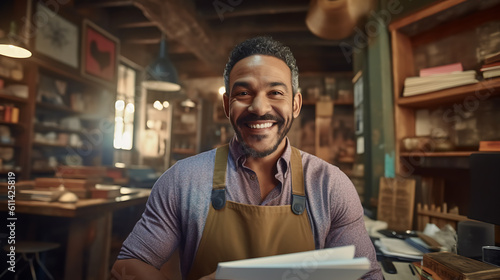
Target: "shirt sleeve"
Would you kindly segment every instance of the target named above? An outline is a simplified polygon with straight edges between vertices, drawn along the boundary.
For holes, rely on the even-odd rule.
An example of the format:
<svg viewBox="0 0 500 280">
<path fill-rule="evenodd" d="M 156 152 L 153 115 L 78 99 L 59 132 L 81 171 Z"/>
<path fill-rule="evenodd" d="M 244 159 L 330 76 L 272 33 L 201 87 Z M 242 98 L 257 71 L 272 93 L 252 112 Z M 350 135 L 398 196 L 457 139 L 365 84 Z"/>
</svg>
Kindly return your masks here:
<svg viewBox="0 0 500 280">
<path fill-rule="evenodd" d="M 144 212 L 141 218 L 136 224 L 132 231 L 124 242 L 117 259 L 138 259 L 159 269 L 168 259 L 178 246 L 180 240 L 181 232 L 179 223 L 178 208 L 179 203 L 172 171 L 168 170 L 156 182 L 153 187 Z"/>
<path fill-rule="evenodd" d="M 340 172 L 340 175 L 334 180 L 337 185 L 334 189 L 330 196 L 331 206 L 331 226 L 325 242 L 325 247 L 334 247 L 354 244 L 356 248 L 355 257 L 367 257 L 371 263 L 370 271 L 365 274 L 361 279 L 383 279 L 383 274 L 377 261 L 374 246 L 370 239 L 364 224 L 363 216 L 364 212 L 357 193 L 352 183 L 344 173 Z"/>
</svg>

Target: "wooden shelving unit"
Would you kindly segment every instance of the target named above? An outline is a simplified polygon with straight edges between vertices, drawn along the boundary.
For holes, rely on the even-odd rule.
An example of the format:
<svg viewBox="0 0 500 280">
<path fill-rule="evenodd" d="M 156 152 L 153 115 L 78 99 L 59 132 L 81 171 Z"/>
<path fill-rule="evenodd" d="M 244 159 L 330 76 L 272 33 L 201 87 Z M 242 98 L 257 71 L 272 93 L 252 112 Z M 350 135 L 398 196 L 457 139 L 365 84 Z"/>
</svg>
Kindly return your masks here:
<svg viewBox="0 0 500 280">
<path fill-rule="evenodd" d="M 446 45 L 446 39 L 470 33 L 474 34 L 474 30 L 487 23 L 498 20 L 500 12 L 500 1 L 490 1 L 486 7 L 481 1 L 461 0 L 451 0 L 434 3 L 412 14 L 394 21 L 389 26 L 391 35 L 394 96 L 394 109 L 396 148 L 396 173 L 407 177 L 422 174 L 428 177 L 443 179 L 445 183 L 444 188 L 444 200 L 451 206 L 459 206 L 461 215 L 466 215 L 468 206 L 468 199 L 469 177 L 468 169 L 450 169 L 443 172 L 442 162 L 452 163 L 461 162 L 460 166 L 468 166 L 468 158 L 477 149 L 466 149 L 459 147 L 452 151 L 433 151 L 435 150 L 409 152 L 402 149 L 402 139 L 409 137 L 422 136 L 416 134 L 417 111 L 425 109 L 430 110 L 442 108 L 454 108 L 468 105 L 472 102 L 480 102 L 495 99 L 500 96 L 500 78 L 482 80 L 478 83 L 403 98 L 404 81 L 408 77 L 418 76 L 417 64 L 422 68 L 422 56 L 419 61 L 416 56 L 417 51 L 428 46 L 446 48 L 446 52 L 457 54 L 463 51 L 470 51 L 470 48 L 465 48 L 459 44 Z M 431 162 L 439 161 L 442 166 L 432 169 Z M 476 68 L 464 68 L 464 70 L 478 70 L 481 64 L 477 63 Z M 442 64 L 447 64 L 464 61 L 443 61 Z M 419 166 L 419 159 L 426 162 L 426 166 Z M 472 57 L 476 54 L 466 53 L 462 57 Z M 479 113 L 482 107 L 478 106 L 473 109 Z M 456 55 L 457 59 L 461 59 L 462 55 Z M 428 65 L 423 67 L 433 67 L 438 65 Z"/>
<path fill-rule="evenodd" d="M 202 116 L 201 108 L 201 104 L 197 104 L 193 107 L 186 107 L 182 106 L 182 100 L 177 100 L 173 102 L 173 115 L 171 137 L 171 144 L 170 159 L 171 157 L 170 165 L 174 164 L 178 160 L 197 154 L 200 148 L 201 114 Z"/>
<path fill-rule="evenodd" d="M 11 86 L 29 86 L 31 74 L 28 66 L 19 61 L 11 59 L 3 56 L 0 60 L 0 65 L 6 63 L 11 66 L 16 65 L 17 70 L 22 72 L 22 77 L 17 79 L 7 76 L 0 76 L 0 79 L 3 80 L 3 89 L 0 90 L 0 106 L 3 107 L 1 113 L 0 124 L 10 135 L 10 141 L 5 134 L 2 137 L 2 142 L 0 146 L 2 150 L 2 155 L 0 167 L 0 173 L 5 174 L 9 172 L 15 172 L 17 179 L 27 179 L 28 162 L 30 146 L 31 132 L 30 122 L 32 118 L 31 95 L 27 96 L 26 98 L 17 96 L 7 90 Z M 17 120 L 13 119 L 14 117 L 12 113 L 13 108 L 17 108 L 18 112 Z M 9 119 L 7 116 L 6 107 L 10 107 L 11 113 Z M 9 155 L 14 155 L 11 159 Z"/>
<path fill-rule="evenodd" d="M 40 163 L 50 157 L 57 160 L 58 164 L 65 164 L 64 160 L 70 157 L 80 156 L 84 165 L 92 165 L 100 163 L 103 141 L 91 141 L 93 136 L 91 131 L 99 128 L 99 121 L 106 118 L 113 108 L 113 104 L 108 104 L 99 108 L 93 104 L 85 104 L 85 111 L 72 109 L 69 98 L 63 98 L 61 103 L 40 102 L 41 76 L 49 77 L 68 84 L 67 91 L 68 97 L 74 92 L 88 97 L 84 102 L 90 101 L 102 104 L 102 94 L 114 94 L 114 85 L 107 83 L 100 83 L 81 76 L 79 69 L 72 69 L 67 66 L 53 60 L 39 56 L 35 53 L 34 57 L 22 61 L 23 77 L 20 81 L 5 77 L 0 77 L 4 81 L 5 86 L 17 84 L 27 85 L 29 95 L 27 99 L 7 94 L 6 90 L 0 91 L 0 104 L 11 104 L 19 109 L 19 119 L 17 123 L 0 119 L 0 125 L 8 127 L 14 141 L 10 143 L 0 143 L 0 148 L 12 148 L 14 152 L 14 159 L 5 163 L 6 168 L 0 167 L 0 172 L 15 171 L 18 179 L 29 179 L 39 176 L 53 175 L 55 168 L 51 167 L 46 163 Z M 64 126 L 59 123 L 63 118 L 77 118 L 80 122 L 79 127 Z M 38 138 L 46 134 L 57 135 L 58 139 L 40 142 Z M 80 137 L 82 145 L 73 145 L 67 140 L 71 137 Z M 44 124 L 43 118 L 51 118 L 51 124 Z M 110 131 L 99 131 L 104 135 Z M 106 98 L 106 100 L 113 100 L 113 98 Z"/>
</svg>

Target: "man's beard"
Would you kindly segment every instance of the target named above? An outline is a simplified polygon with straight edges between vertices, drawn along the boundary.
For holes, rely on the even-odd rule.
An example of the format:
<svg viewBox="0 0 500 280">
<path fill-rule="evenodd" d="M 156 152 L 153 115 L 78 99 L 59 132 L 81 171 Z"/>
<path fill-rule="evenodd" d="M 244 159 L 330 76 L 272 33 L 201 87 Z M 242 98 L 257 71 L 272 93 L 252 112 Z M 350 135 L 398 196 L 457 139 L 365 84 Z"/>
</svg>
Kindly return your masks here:
<svg viewBox="0 0 500 280">
<path fill-rule="evenodd" d="M 284 118 L 280 116 L 275 116 L 268 114 L 259 117 L 258 115 L 251 114 L 237 120 L 237 124 L 232 120 L 230 120 L 238 140 L 242 147 L 245 154 L 252 157 L 257 158 L 262 158 L 267 156 L 271 154 L 276 151 L 278 147 L 285 137 L 291 128 L 294 119 L 293 115 L 289 122 L 285 122 Z M 278 128 L 278 139 L 274 145 L 270 149 L 260 152 L 252 148 L 245 142 L 239 129 L 239 127 L 245 125 L 246 122 L 253 121 L 257 121 L 260 120 L 272 120 L 276 121 L 276 125 Z M 266 135 L 253 135 L 249 137 L 253 137 L 260 140 L 270 136 Z"/>
</svg>

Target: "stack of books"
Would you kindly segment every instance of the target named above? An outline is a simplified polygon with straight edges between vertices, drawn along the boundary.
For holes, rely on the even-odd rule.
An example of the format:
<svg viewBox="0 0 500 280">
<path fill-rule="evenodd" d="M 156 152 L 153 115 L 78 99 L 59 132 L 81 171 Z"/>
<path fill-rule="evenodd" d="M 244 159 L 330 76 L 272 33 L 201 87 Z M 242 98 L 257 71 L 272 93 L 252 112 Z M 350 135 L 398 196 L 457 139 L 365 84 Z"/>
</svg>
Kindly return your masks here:
<svg viewBox="0 0 500 280">
<path fill-rule="evenodd" d="M 484 80 L 485 79 L 487 79 L 500 76 L 500 51 L 489 55 L 485 57 L 484 61 L 484 65 L 480 68 L 481 73 L 482 72 Z"/>
<path fill-rule="evenodd" d="M 476 75 L 476 71 L 474 70 L 463 71 L 461 63 L 455 63 L 431 68 L 427 68 L 420 70 L 420 76 L 416 77 L 409 77 L 405 79 L 404 86 L 403 96 L 410 96 L 422 94 L 436 91 L 460 86 L 477 83 Z"/>
</svg>

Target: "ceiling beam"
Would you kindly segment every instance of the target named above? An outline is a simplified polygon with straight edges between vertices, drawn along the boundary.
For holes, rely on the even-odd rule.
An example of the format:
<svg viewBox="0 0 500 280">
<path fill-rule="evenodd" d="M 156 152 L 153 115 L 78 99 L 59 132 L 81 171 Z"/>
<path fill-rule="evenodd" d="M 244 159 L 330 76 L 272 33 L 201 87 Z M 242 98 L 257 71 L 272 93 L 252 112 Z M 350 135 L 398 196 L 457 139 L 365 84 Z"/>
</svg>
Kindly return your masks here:
<svg viewBox="0 0 500 280">
<path fill-rule="evenodd" d="M 146 27 L 151 27 L 157 25 L 144 16 L 143 12 L 134 6 L 129 6 L 131 7 L 115 8 L 114 7 L 113 12 L 109 12 L 109 16 L 111 24 L 115 29 L 133 28 Z"/>
<path fill-rule="evenodd" d="M 223 22 L 217 21 L 211 21 L 210 25 L 213 30 L 219 33 L 233 33 L 237 34 L 250 33 L 255 34 L 287 32 L 309 32 L 309 31 L 303 19 L 298 20 L 282 17 L 278 19 L 270 17 L 260 18 L 246 20 L 248 19 L 235 18 L 224 20 Z"/>
<path fill-rule="evenodd" d="M 133 0 L 85 0 L 83 1 L 74 1 L 78 4 L 76 6 L 78 9 L 83 8 L 98 8 L 115 7 L 132 6 L 133 4 Z"/>
<path fill-rule="evenodd" d="M 158 0 L 134 0 L 134 4 L 141 9 L 146 17 L 157 24 L 162 31 L 169 39 L 177 41 L 193 52 L 200 60 L 204 62 L 211 68 L 215 70 L 222 68 L 226 61 L 227 53 L 222 51 L 221 45 L 225 45 L 224 41 L 214 35 L 204 22 L 197 18 L 195 11 L 188 6 L 183 4 L 181 0 L 168 0 L 164 1 Z"/>
<path fill-rule="evenodd" d="M 309 2 L 303 2 L 305 3 L 285 4 L 287 3 L 279 4 L 272 3 L 269 5 L 264 5 L 260 2 L 258 6 L 247 6 L 241 5 L 234 7 L 228 7 L 227 11 L 223 13 L 221 18 L 221 11 L 219 11 L 214 7 L 210 9 L 203 9 L 205 10 L 200 12 L 202 16 L 207 19 L 218 19 L 222 21 L 227 18 L 230 18 L 246 16 L 267 15 L 271 15 L 291 13 L 296 13 L 307 12 L 309 8 Z M 212 2 L 213 6 L 217 5 L 217 0 Z"/>
</svg>

